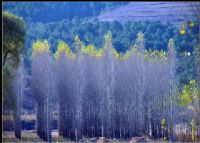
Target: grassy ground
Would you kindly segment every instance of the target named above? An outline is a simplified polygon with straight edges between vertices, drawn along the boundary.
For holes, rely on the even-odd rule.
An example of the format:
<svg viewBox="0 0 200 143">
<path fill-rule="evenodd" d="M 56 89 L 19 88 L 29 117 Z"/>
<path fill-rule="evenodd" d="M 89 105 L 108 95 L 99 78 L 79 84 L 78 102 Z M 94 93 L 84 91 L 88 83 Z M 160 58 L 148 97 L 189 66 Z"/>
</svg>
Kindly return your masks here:
<svg viewBox="0 0 200 143">
<path fill-rule="evenodd" d="M 24 142 L 28 143 L 45 142 L 37 136 L 35 131 L 33 130 L 29 131 L 22 131 L 22 137 L 20 141 L 18 141 L 15 137 L 14 131 L 4 131 L 2 135 L 3 142 L 9 142 L 18 143 L 16 142 L 26 143 Z M 58 137 L 58 131 L 53 131 L 52 134 L 52 142 L 68 142 L 72 143 L 74 142 L 67 140 L 69 139 L 64 138 L 61 136 Z M 115 143 L 135 143 L 138 137 L 134 137 L 126 140 L 120 140 L 122 141 L 116 140 L 110 140 L 110 142 Z M 191 138 L 190 136 L 183 135 L 179 137 L 181 138 L 176 141 L 178 142 L 192 142 Z M 147 137 L 145 138 L 149 141 L 143 141 L 146 142 L 164 142 L 162 139 L 150 139 Z M 89 140 L 93 138 L 88 139 L 86 138 L 84 139 L 83 139 L 85 143 L 89 143 Z M 196 142 L 198 142 L 198 140 L 196 137 Z M 104 143 L 104 141 L 100 142 L 98 143 Z M 166 140 L 165 143 L 169 142 L 167 141 Z"/>
<path fill-rule="evenodd" d="M 27 142 L 27 143 L 30 142 L 30 143 L 37 142 L 46 142 L 44 141 L 38 137 L 34 131 L 22 131 L 21 140 L 19 141 L 15 138 L 15 135 L 13 131 L 12 132 L 10 131 L 4 131 L 2 135 L 3 142 Z M 57 136 L 57 133 L 53 132 L 55 133 L 52 133 L 53 138 L 52 139 L 53 142 L 69 142 L 69 140 L 67 140 L 67 139 L 60 136 L 59 138 L 55 137 Z"/>
<path fill-rule="evenodd" d="M 4 131 L 2 135 L 3 135 L 3 142 L 7 142 L 11 143 L 9 142 L 17 143 L 19 142 L 24 143 L 24 142 L 28 143 L 45 142 L 36 135 L 35 131 L 22 131 L 22 137 L 20 141 L 18 141 L 15 137 L 14 131 Z M 58 139 L 58 132 L 56 131 L 55 130 L 52 134 L 52 142 L 68 142 L 72 143 L 74 142 L 67 140 L 69 139 L 64 138 L 61 136 L 60 135 Z M 122 143 L 120 142 L 127 143 L 134 143 L 136 142 L 132 139 L 125 140 L 121 141 L 114 139 L 116 140 L 112 140 L 109 142 L 114 143 Z M 83 139 L 84 141 L 82 142 L 87 143 L 85 142 L 89 143 L 89 140 L 91 139 Z M 107 142 L 99 139 L 98 142 L 98 143 L 102 143 Z M 151 140 L 150 142 L 156 142 L 152 140 Z"/>
</svg>

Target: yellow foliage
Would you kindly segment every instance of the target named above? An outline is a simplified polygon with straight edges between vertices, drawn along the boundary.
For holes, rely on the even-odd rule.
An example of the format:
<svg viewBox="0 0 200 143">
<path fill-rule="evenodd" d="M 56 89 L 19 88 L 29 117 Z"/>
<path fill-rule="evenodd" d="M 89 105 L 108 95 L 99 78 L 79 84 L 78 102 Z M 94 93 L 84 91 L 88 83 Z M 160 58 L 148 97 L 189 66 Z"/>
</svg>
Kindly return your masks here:
<svg viewBox="0 0 200 143">
<path fill-rule="evenodd" d="M 103 49 L 101 48 L 100 48 L 97 53 L 97 57 L 102 57 L 103 53 Z"/>
<path fill-rule="evenodd" d="M 98 58 L 102 57 L 105 51 L 105 48 L 102 48 L 98 49 L 93 45 L 89 44 L 91 45 L 86 46 L 82 43 L 78 36 L 76 34 L 75 39 L 76 52 L 78 50 L 79 50 L 83 53 Z M 144 39 L 144 34 L 141 32 L 140 31 L 137 35 L 137 37 L 136 42 L 132 48 L 124 54 L 117 52 L 110 44 L 109 47 L 113 53 L 113 55 L 117 58 L 115 59 L 121 60 L 119 59 L 125 60 L 131 56 L 131 55 L 135 54 L 139 56 L 141 54 L 138 50 L 138 44 L 137 42 L 145 40 Z M 144 60 L 153 62 L 160 61 L 166 61 L 167 58 L 166 53 L 167 52 L 162 51 L 158 51 L 154 50 L 154 51 L 149 50 L 145 50 L 144 53 Z M 76 56 L 77 55 L 72 52 L 70 46 L 69 48 L 68 44 L 63 41 L 59 41 L 58 45 L 57 50 L 54 55 L 57 60 L 58 58 L 62 52 L 65 52 L 66 56 L 70 58 L 75 59 Z M 50 47 L 48 41 L 46 40 L 42 41 L 38 40 L 33 44 L 33 55 L 36 53 L 40 53 L 48 51 Z M 109 31 L 105 36 L 105 42 L 112 42 L 112 33 Z M 174 46 L 174 42 L 172 38 L 171 40 L 170 38 L 168 46 L 170 48 Z"/>
<path fill-rule="evenodd" d="M 185 24 L 181 25 L 182 30 L 183 29 L 187 28 L 186 27 Z"/>
<path fill-rule="evenodd" d="M 89 45 L 84 47 L 80 50 L 85 54 L 88 54 L 92 56 L 95 56 L 96 50 L 93 45 Z"/>
<path fill-rule="evenodd" d="M 166 52 L 162 51 L 164 50 L 159 51 L 155 50 L 151 51 L 152 50 L 149 51 L 145 50 L 145 57 L 144 55 L 145 60 L 148 60 L 153 62 L 160 61 L 165 61 L 167 59 Z"/>
<path fill-rule="evenodd" d="M 168 46 L 168 48 L 173 48 L 174 46 L 174 39 L 170 38 L 172 39 L 169 39 Z"/>
<path fill-rule="evenodd" d="M 107 43 L 112 42 L 112 33 L 113 32 L 109 31 L 105 34 L 104 38 L 106 43 L 107 42 L 109 42 Z"/>
<path fill-rule="evenodd" d="M 114 49 L 116 48 L 112 48 L 112 51 L 114 55 L 117 59 L 120 59 L 121 55 L 121 53 L 119 53 Z"/>
<path fill-rule="evenodd" d="M 95 45 L 87 45 L 89 46 L 85 46 L 80 50 L 85 54 L 87 54 L 91 56 L 97 57 L 101 57 L 103 53 L 103 50 L 101 49 L 98 50 L 98 49 L 93 46 Z"/>
<path fill-rule="evenodd" d="M 183 29 L 182 29 L 179 31 L 181 35 L 183 35 L 187 32 Z"/>
<path fill-rule="evenodd" d="M 189 25 L 191 27 L 195 26 L 194 25 L 194 22 L 190 22 Z"/>
<path fill-rule="evenodd" d="M 196 81 L 195 80 L 192 80 L 188 83 L 192 85 L 196 84 Z"/>
<path fill-rule="evenodd" d="M 144 39 L 144 34 L 140 31 L 137 35 L 137 42 L 145 40 Z"/>
<path fill-rule="evenodd" d="M 63 41 L 59 41 L 58 45 L 57 50 L 54 55 L 56 59 L 59 58 L 60 54 L 63 52 L 65 52 L 66 56 L 70 58 L 75 58 L 75 54 L 73 53 L 68 45 L 69 44 L 67 44 Z"/>
<path fill-rule="evenodd" d="M 32 48 L 32 56 L 36 56 L 35 55 L 40 53 L 49 52 L 50 50 L 50 46 L 47 40 L 42 41 L 38 40 L 37 41 L 33 43 Z"/>
<path fill-rule="evenodd" d="M 162 129 L 166 128 L 165 127 L 165 119 L 162 119 L 161 125 L 162 123 Z"/>
<path fill-rule="evenodd" d="M 75 37 L 75 41 L 79 41 L 80 40 L 77 34 Z"/>
<path fill-rule="evenodd" d="M 167 57 L 166 51 L 165 53 L 163 50 L 159 51 L 155 50 L 151 51 L 153 50 L 145 50 L 144 53 L 144 60 L 146 61 L 150 61 L 154 62 L 159 61 L 166 61 Z M 124 60 L 125 60 L 131 56 L 131 55 L 135 54 L 139 56 L 141 54 L 138 50 L 137 48 L 137 44 L 135 44 L 132 49 L 131 49 L 128 51 L 122 56 L 119 56 Z"/>
<path fill-rule="evenodd" d="M 125 56 L 122 56 L 122 59 L 125 60 L 131 56 L 133 54 L 134 54 L 138 53 L 137 46 L 137 44 L 136 44 L 132 47 L 134 48 L 132 48 L 123 55 Z"/>
<path fill-rule="evenodd" d="M 75 45 L 76 51 L 80 50 L 81 48 L 85 46 L 81 41 L 79 37 L 78 36 L 77 34 L 75 37 Z"/>
<path fill-rule="evenodd" d="M 122 57 L 123 60 L 125 60 L 129 58 L 131 54 L 131 51 L 127 51 Z"/>
<path fill-rule="evenodd" d="M 184 85 L 182 93 L 182 97 L 181 95 L 179 105 L 182 106 L 188 106 L 188 108 L 192 109 L 190 106 L 190 104 L 194 101 L 198 99 L 197 92 L 196 82 L 195 80 L 191 80 L 188 85 Z"/>
</svg>

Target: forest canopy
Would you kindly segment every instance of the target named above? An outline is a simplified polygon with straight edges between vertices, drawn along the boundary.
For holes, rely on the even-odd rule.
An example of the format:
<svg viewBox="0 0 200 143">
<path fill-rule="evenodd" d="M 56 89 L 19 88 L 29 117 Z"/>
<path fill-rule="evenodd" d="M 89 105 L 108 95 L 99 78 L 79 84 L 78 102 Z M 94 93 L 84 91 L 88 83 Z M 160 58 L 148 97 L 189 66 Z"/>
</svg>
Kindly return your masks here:
<svg viewBox="0 0 200 143">
<path fill-rule="evenodd" d="M 101 13 L 104 12 L 111 10 L 120 6 L 128 4 L 128 2 L 68 2 L 70 3 L 62 2 L 34 2 L 13 2 L 9 3 L 5 2 L 3 5 L 4 10 L 8 10 L 18 15 L 19 15 L 23 16 L 26 21 L 31 22 L 41 22 L 45 23 L 55 21 L 59 21 L 65 19 L 67 19 L 72 20 L 74 17 L 79 18 L 97 16 Z M 34 10 L 32 11 L 29 10 L 32 9 Z M 35 7 L 38 7 L 34 9 L 33 9 Z"/>
</svg>

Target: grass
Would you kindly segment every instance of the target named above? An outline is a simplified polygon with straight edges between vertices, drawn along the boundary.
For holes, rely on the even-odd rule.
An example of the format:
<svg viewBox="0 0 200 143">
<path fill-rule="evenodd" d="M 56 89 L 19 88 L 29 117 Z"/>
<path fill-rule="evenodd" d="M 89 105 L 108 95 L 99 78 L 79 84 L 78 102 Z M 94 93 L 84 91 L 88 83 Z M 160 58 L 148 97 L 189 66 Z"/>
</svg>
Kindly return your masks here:
<svg viewBox="0 0 200 143">
<path fill-rule="evenodd" d="M 46 142 L 45 141 L 41 139 L 37 136 L 35 131 L 22 131 L 22 137 L 20 141 L 19 141 L 15 138 L 14 131 L 4 131 L 3 134 L 3 142 L 5 143 L 5 142 L 22 143 L 26 142 L 27 143 Z M 68 140 L 68 139 L 61 136 L 57 137 L 59 138 L 56 137 L 58 133 L 56 132 L 58 131 L 54 131 L 52 134 L 53 138 L 52 136 L 52 142 L 68 142 L 73 143 L 72 141 Z M 112 143 L 118 143 L 122 142 L 131 143 L 133 141 L 130 137 L 130 139 L 124 140 L 123 141 L 117 140 L 111 140 Z M 155 142 L 159 142 L 162 140 L 151 140 L 152 143 L 152 141 Z M 86 138 L 86 140 L 88 140 L 91 138 Z"/>
<path fill-rule="evenodd" d="M 3 138 L 2 136 L 3 142 L 23 142 L 21 143 L 26 142 L 45 142 L 45 141 L 41 139 L 36 135 L 35 131 L 29 132 L 31 131 L 22 131 L 22 135 L 20 136 L 22 136 L 20 141 L 18 141 L 15 137 L 14 131 L 4 131 L 3 134 Z M 52 142 L 69 142 L 69 140 L 65 138 L 64 138 L 61 136 L 58 137 L 60 138 L 56 138 L 55 134 L 51 135 L 53 136 L 52 138 Z"/>
</svg>

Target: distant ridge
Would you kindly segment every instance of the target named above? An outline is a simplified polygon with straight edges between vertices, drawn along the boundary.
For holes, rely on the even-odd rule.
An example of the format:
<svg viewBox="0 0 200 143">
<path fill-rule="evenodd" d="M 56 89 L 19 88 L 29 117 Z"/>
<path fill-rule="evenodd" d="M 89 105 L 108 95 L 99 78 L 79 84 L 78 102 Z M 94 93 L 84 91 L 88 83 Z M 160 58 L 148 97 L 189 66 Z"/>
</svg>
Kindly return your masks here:
<svg viewBox="0 0 200 143">
<path fill-rule="evenodd" d="M 160 21 L 164 23 L 168 22 L 173 23 L 177 25 L 179 25 L 185 20 L 198 21 L 198 18 L 200 14 L 200 2 L 131 2 L 127 5 L 119 7 L 121 8 L 113 9 L 115 10 L 100 15 L 98 18 L 101 21 L 118 21 L 122 22 L 129 21 L 142 21 L 140 20 Z"/>
</svg>

